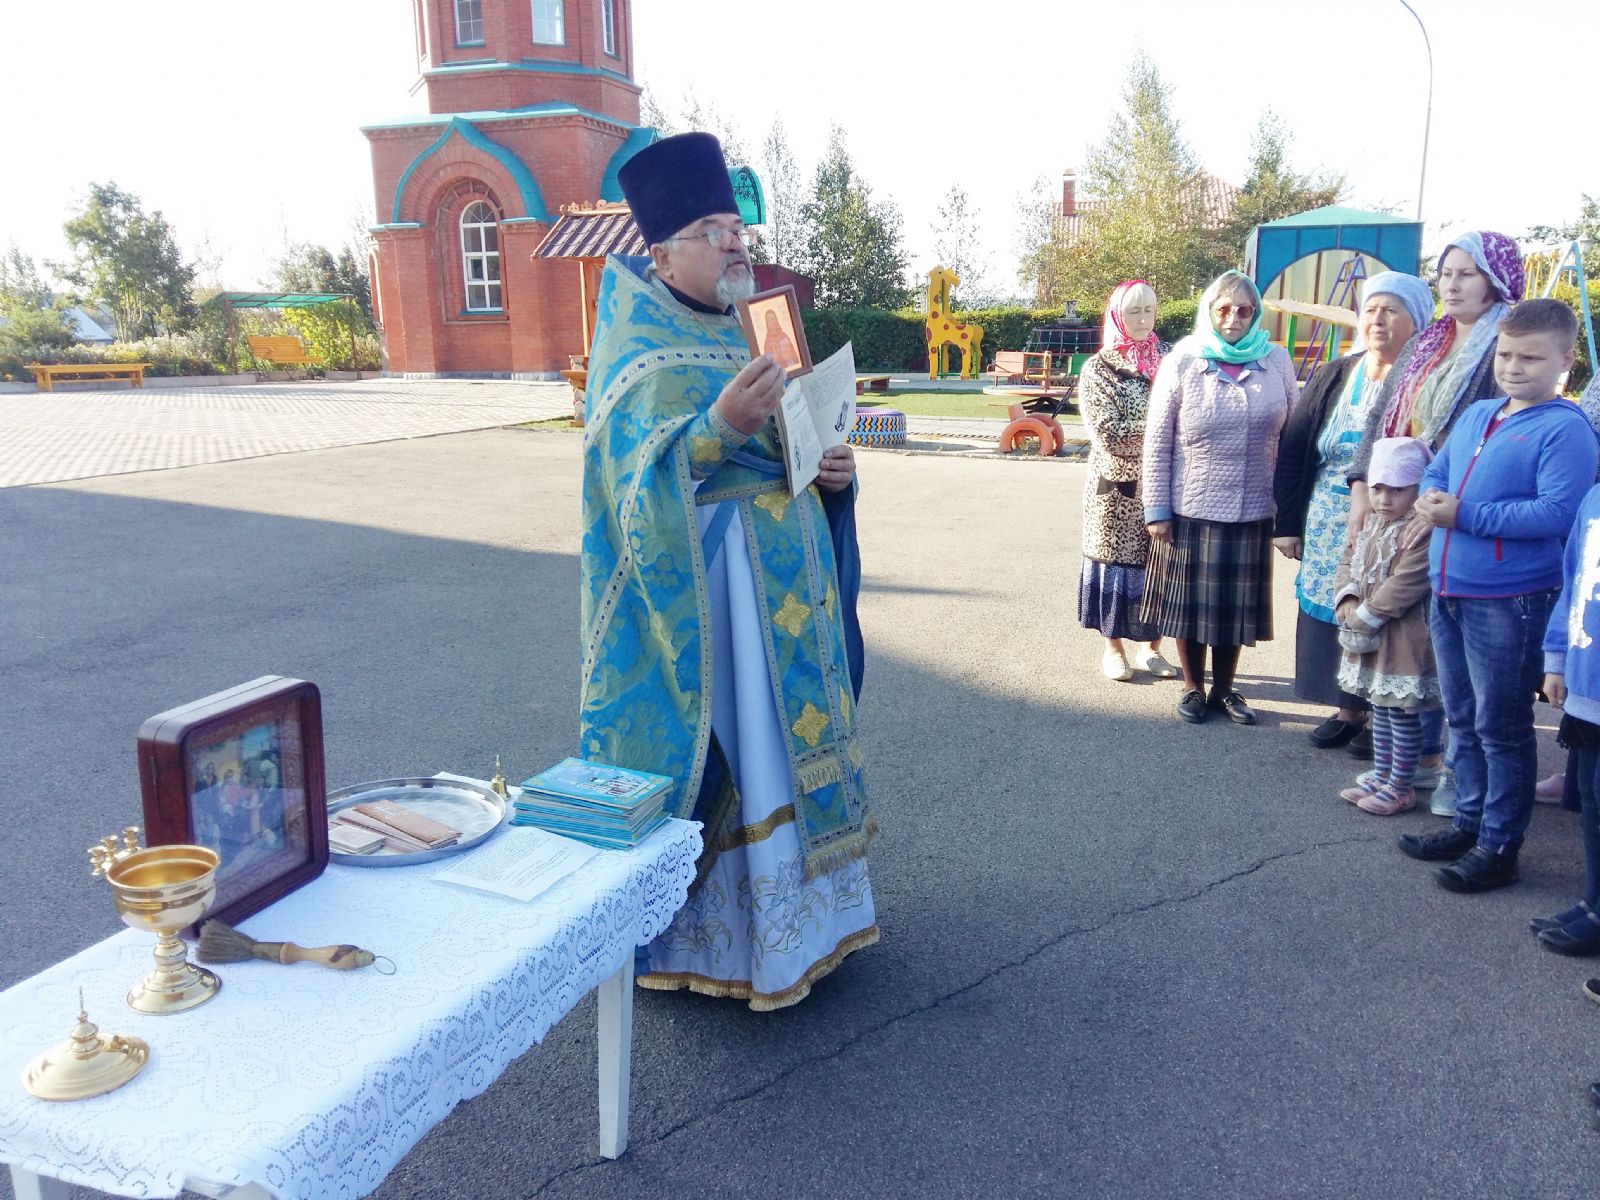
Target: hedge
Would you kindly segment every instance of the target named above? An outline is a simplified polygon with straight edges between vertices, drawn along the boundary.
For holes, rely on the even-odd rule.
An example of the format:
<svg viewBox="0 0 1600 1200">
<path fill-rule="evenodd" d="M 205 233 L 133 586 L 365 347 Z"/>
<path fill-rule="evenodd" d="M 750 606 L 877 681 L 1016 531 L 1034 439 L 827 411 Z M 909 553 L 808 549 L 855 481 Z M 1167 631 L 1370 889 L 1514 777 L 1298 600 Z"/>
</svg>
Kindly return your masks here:
<svg viewBox="0 0 1600 1200">
<path fill-rule="evenodd" d="M 927 371 L 927 354 L 924 332 L 925 314 L 913 309 L 828 308 L 803 310 L 802 317 L 813 358 L 827 358 L 847 341 L 852 342 L 857 368 L 862 370 Z M 1059 309 L 1038 310 L 1019 307 L 998 307 L 974 310 L 956 310 L 954 317 L 964 323 L 976 323 L 984 328 L 982 368 L 987 369 L 997 351 L 1024 350 L 1033 327 L 1055 323 L 1062 315 Z M 1188 298 L 1159 305 L 1156 331 L 1165 341 L 1174 341 L 1192 331 L 1198 302 Z M 1079 315 L 1087 325 L 1098 330 L 1102 322 L 1102 312 L 1079 309 Z"/>
</svg>

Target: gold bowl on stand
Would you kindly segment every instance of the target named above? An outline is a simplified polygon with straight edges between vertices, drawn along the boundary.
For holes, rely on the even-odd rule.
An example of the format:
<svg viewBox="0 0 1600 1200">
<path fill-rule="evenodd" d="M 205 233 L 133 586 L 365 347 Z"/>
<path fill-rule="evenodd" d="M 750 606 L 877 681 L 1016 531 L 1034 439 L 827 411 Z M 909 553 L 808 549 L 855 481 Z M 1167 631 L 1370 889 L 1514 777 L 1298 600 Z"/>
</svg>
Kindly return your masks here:
<svg viewBox="0 0 1600 1200">
<path fill-rule="evenodd" d="M 187 948 L 177 932 L 198 922 L 214 900 L 219 857 L 212 849 L 195 845 L 163 845 L 137 850 L 136 837 L 124 831 L 125 848 L 117 849 L 112 838 L 104 839 L 108 847 L 94 859 L 95 874 L 102 875 L 110 885 L 121 921 L 131 928 L 150 931 L 159 935 L 154 952 L 156 966 L 127 994 L 127 1002 L 134 1010 L 152 1015 L 181 1012 L 204 1003 L 217 993 L 221 985 L 216 975 L 187 961 Z"/>
</svg>

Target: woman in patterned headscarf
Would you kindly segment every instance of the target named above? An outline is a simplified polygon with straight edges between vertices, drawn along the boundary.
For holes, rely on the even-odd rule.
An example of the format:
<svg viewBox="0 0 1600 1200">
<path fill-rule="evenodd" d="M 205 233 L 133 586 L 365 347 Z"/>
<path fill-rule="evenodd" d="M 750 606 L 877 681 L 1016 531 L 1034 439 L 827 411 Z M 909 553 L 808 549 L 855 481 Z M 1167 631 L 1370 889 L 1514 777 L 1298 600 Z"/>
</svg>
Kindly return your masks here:
<svg viewBox="0 0 1600 1200">
<path fill-rule="evenodd" d="M 1101 672 L 1111 680 L 1126 681 L 1133 677 L 1123 639 L 1134 640 L 1133 664 L 1162 679 L 1178 674 L 1160 655 L 1160 633 L 1139 617 L 1149 540 L 1145 526 L 1139 482 L 1146 416 L 1152 379 L 1168 346 L 1154 335 L 1157 300 L 1153 289 L 1144 281 L 1127 281 L 1112 291 L 1106 306 L 1101 350 L 1086 362 L 1080 374 L 1078 397 L 1089 442 L 1088 474 L 1083 499 L 1082 565 L 1080 574 L 1079 615 L 1083 627 L 1098 631 L 1106 640 Z"/>
<path fill-rule="evenodd" d="M 1373 444 L 1386 436 L 1419 436 L 1435 453 L 1441 448 L 1457 417 L 1475 402 L 1500 393 L 1493 372 L 1496 326 L 1523 294 L 1524 269 L 1517 243 L 1508 236 L 1490 231 L 1472 231 L 1452 239 L 1438 260 L 1438 290 L 1442 303 L 1442 316 L 1419 333 L 1402 351 L 1367 422 L 1362 442 L 1348 475 L 1352 488 L 1351 529 L 1358 528 L 1368 512 L 1365 475 Z"/>
</svg>

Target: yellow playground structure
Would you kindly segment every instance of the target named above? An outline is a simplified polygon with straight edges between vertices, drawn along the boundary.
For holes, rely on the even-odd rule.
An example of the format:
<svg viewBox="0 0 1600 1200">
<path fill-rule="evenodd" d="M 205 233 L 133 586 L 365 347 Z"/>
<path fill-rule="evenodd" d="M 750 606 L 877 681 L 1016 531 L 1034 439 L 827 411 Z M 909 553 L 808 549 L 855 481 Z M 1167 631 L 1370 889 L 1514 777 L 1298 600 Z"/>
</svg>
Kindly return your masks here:
<svg viewBox="0 0 1600 1200">
<path fill-rule="evenodd" d="M 924 334 L 927 345 L 929 380 L 954 377 L 977 379 L 980 365 L 983 329 L 980 325 L 958 323 L 949 315 L 953 307 L 953 291 L 960 281 L 955 272 L 938 265 L 928 274 L 927 315 Z M 953 348 L 961 355 L 960 370 L 951 369 L 949 354 Z"/>
</svg>

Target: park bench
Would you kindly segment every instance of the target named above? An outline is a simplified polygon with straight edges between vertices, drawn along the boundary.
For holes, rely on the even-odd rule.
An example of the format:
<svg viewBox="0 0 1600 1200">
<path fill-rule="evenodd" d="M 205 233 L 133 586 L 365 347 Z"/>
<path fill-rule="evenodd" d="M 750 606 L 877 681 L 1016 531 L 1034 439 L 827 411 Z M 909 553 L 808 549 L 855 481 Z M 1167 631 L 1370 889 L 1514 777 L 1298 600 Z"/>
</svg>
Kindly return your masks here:
<svg viewBox="0 0 1600 1200">
<path fill-rule="evenodd" d="M 105 364 L 30 364 L 28 368 L 33 374 L 38 391 L 51 392 L 55 381 L 72 382 L 98 378 L 115 379 L 127 379 L 132 387 L 143 388 L 144 373 L 152 365 L 148 363 L 109 363 Z"/>
<path fill-rule="evenodd" d="M 879 375 L 870 374 L 857 375 L 855 380 L 856 394 L 861 395 L 867 391 L 887 393 L 891 376 L 886 374 Z"/>
<path fill-rule="evenodd" d="M 290 335 L 269 336 L 253 335 L 246 338 L 253 356 L 259 361 L 282 367 L 303 367 L 315 365 L 315 361 L 297 337 Z"/>
</svg>

